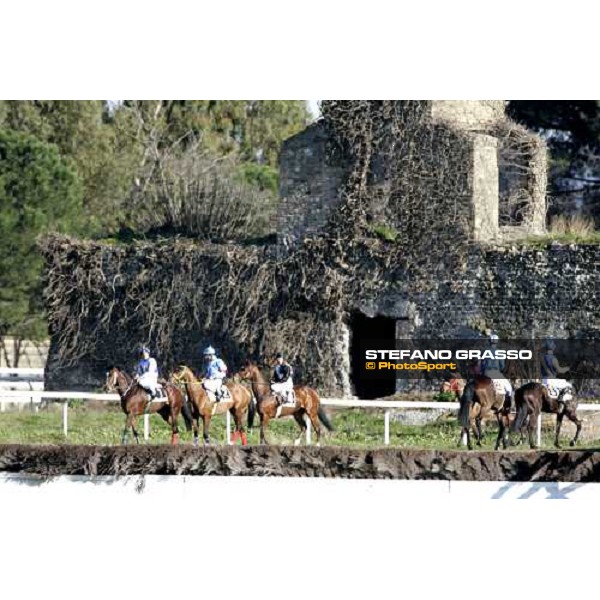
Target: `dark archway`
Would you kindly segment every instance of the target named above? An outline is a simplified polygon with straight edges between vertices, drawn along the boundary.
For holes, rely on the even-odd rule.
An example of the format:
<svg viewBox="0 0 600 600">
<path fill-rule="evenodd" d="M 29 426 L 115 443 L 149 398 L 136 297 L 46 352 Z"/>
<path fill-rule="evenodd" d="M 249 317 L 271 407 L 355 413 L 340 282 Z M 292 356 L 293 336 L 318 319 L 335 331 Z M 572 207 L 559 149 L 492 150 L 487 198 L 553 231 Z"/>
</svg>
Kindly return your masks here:
<svg viewBox="0 0 600 600">
<path fill-rule="evenodd" d="M 387 372 L 379 378 L 367 378 L 361 375 L 365 362 L 365 342 L 377 342 L 378 349 L 394 349 L 396 345 L 396 320 L 391 318 L 378 316 L 368 317 L 361 313 L 355 313 L 351 319 L 349 324 L 351 331 L 350 357 L 351 363 L 351 382 L 356 396 L 363 399 L 372 399 L 392 395 L 396 390 L 396 379 L 394 371 Z"/>
</svg>

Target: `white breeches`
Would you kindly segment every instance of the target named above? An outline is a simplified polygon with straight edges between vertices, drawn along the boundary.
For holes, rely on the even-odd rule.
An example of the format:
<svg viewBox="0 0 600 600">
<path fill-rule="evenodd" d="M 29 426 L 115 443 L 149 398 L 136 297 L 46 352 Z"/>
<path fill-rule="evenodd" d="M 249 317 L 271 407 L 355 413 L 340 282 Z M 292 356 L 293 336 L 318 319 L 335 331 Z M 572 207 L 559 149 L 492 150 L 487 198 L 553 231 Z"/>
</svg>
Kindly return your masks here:
<svg viewBox="0 0 600 600">
<path fill-rule="evenodd" d="M 203 385 L 206 390 L 215 394 L 221 389 L 223 383 L 221 378 L 210 379 L 204 380 Z"/>
<path fill-rule="evenodd" d="M 513 391 L 512 385 L 509 380 L 505 378 L 503 374 L 499 371 L 495 369 L 485 371 L 485 376 L 492 378 L 494 380 L 494 384 L 497 390 L 503 389 L 505 394 L 507 393 L 512 395 Z"/>
<path fill-rule="evenodd" d="M 158 385 L 157 376 L 158 375 L 148 372 L 141 375 L 138 380 L 138 384 L 142 387 L 154 393 Z"/>
</svg>

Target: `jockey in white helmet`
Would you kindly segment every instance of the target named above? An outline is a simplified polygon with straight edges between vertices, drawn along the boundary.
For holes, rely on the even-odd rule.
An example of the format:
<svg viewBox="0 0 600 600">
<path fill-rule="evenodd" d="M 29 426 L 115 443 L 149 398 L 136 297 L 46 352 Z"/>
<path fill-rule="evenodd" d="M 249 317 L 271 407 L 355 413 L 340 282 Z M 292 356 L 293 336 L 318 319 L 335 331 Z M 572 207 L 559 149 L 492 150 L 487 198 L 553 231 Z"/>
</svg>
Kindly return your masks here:
<svg viewBox="0 0 600 600">
<path fill-rule="evenodd" d="M 220 401 L 223 393 L 222 386 L 227 373 L 227 367 L 223 360 L 217 358 L 215 349 L 209 345 L 203 352 L 204 361 L 202 377 L 203 377 L 203 386 L 206 391 L 213 394 L 216 402 Z"/>
</svg>

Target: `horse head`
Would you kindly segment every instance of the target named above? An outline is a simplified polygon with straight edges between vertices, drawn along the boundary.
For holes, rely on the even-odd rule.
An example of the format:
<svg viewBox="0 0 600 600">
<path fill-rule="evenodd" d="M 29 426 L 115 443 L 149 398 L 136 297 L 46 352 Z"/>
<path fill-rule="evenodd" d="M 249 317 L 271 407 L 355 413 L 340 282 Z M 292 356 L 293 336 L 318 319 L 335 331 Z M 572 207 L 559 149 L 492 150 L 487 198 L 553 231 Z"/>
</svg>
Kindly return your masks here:
<svg viewBox="0 0 600 600">
<path fill-rule="evenodd" d="M 243 380 L 255 380 L 259 372 L 258 366 L 253 360 L 247 359 L 244 364 L 240 371 L 236 374 Z"/>
<path fill-rule="evenodd" d="M 191 369 L 185 365 L 179 365 L 178 369 L 174 372 L 171 378 L 175 384 L 187 383 L 195 382 L 195 377 Z"/>
<path fill-rule="evenodd" d="M 123 370 L 117 367 L 110 367 L 106 374 L 106 378 L 104 387 L 107 392 L 117 392 L 122 391 L 130 385 L 131 379 Z"/>
</svg>

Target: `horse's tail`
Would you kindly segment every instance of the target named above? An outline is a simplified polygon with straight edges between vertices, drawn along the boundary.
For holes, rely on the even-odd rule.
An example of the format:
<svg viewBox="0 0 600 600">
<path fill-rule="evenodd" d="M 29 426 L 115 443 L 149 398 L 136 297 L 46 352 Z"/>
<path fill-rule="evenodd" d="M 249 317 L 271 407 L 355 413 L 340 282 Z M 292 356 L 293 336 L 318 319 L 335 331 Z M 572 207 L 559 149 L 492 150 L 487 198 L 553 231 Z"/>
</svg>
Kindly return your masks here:
<svg viewBox="0 0 600 600">
<path fill-rule="evenodd" d="M 515 402 L 517 409 L 517 413 L 515 418 L 510 429 L 512 433 L 520 431 L 524 424 L 528 414 L 528 407 L 523 396 L 523 391 L 520 389 L 515 392 Z"/>
<path fill-rule="evenodd" d="M 334 428 L 331 422 L 327 416 L 322 406 L 320 405 L 319 404 L 318 413 L 318 417 L 320 421 L 325 427 L 329 432 L 334 431 Z"/>
<path fill-rule="evenodd" d="M 249 392 L 251 397 L 248 409 L 248 429 L 252 429 L 256 412 L 256 400 L 253 392 Z"/>
<path fill-rule="evenodd" d="M 458 416 L 458 420 L 462 427 L 469 427 L 470 419 L 470 412 L 473 401 L 474 391 L 474 382 L 469 382 L 465 387 L 462 395 L 460 399 L 460 406 Z"/>
</svg>

